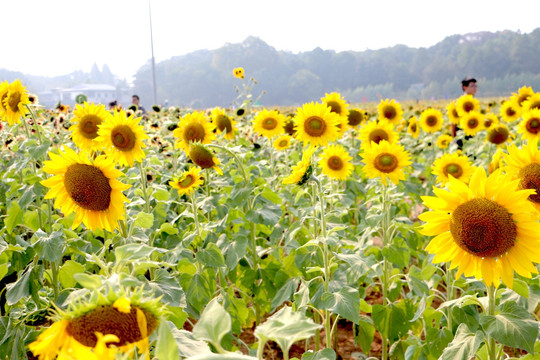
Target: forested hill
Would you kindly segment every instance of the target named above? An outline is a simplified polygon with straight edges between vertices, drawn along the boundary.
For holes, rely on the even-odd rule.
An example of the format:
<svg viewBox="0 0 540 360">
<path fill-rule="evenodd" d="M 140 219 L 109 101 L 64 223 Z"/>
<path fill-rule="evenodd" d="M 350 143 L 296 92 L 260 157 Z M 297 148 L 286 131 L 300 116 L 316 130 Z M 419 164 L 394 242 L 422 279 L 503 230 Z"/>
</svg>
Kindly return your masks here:
<svg viewBox="0 0 540 360">
<path fill-rule="evenodd" d="M 232 68 L 243 67 L 247 77 L 254 77 L 258 82 L 253 91 L 255 98 L 262 90 L 266 91 L 260 102 L 264 105 L 294 105 L 309 101 L 317 101 L 326 92 L 339 91 L 349 102 L 375 101 L 382 97 L 392 97 L 400 100 L 456 97 L 460 95 L 460 80 L 466 76 L 475 76 L 479 81 L 479 96 L 505 96 L 524 85 L 532 86 L 535 91 L 540 90 L 540 28 L 526 34 L 511 31 L 483 32 L 449 36 L 430 48 L 412 48 L 402 45 L 376 50 L 336 52 L 319 48 L 297 54 L 277 50 L 257 37 L 249 37 L 242 43 L 226 45 L 214 50 L 202 50 L 157 63 L 156 68 L 158 102 L 195 107 L 229 106 L 236 95 L 234 85 L 240 82 L 232 76 Z M 153 99 L 151 68 L 148 63 L 135 74 L 134 91 L 147 100 Z"/>
</svg>

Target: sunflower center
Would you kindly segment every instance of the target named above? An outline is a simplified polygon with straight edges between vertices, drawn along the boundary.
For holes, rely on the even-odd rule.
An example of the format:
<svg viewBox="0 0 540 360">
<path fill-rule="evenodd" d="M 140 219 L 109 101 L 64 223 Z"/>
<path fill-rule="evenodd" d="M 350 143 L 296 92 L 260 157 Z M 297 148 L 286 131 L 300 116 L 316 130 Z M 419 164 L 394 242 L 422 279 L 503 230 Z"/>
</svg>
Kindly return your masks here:
<svg viewBox="0 0 540 360">
<path fill-rule="evenodd" d="M 217 126 L 220 132 L 221 131 L 226 131 L 226 133 L 231 133 L 232 131 L 232 125 L 230 120 L 227 116 L 223 115 L 219 115 L 217 118 Z"/>
<path fill-rule="evenodd" d="M 438 122 L 437 117 L 433 116 L 428 116 L 426 119 L 426 124 L 429 126 L 433 126 L 437 125 Z"/>
<path fill-rule="evenodd" d="M 356 126 L 360 124 L 363 118 L 362 114 L 358 111 L 353 109 L 354 110 L 350 110 L 348 117 L 348 124 L 351 126 Z"/>
<path fill-rule="evenodd" d="M 412 124 L 411 124 L 410 128 L 413 133 L 416 132 L 417 128 L 417 127 L 416 123 Z"/>
<path fill-rule="evenodd" d="M 201 142 L 204 140 L 205 132 L 204 126 L 198 123 L 191 123 L 186 126 L 186 127 L 184 131 L 184 141 L 189 144 L 191 142 Z"/>
<path fill-rule="evenodd" d="M 383 114 L 386 119 L 391 120 L 395 118 L 397 114 L 396 110 L 394 107 L 390 106 L 386 106 L 383 111 Z"/>
<path fill-rule="evenodd" d="M 389 136 L 387 132 L 385 130 L 381 129 L 375 129 L 369 134 L 369 138 L 370 142 L 374 142 L 378 145 L 380 141 L 384 140 L 388 141 L 389 140 Z"/>
<path fill-rule="evenodd" d="M 540 101 L 535 102 L 531 103 L 530 107 L 529 105 L 529 110 L 536 109 L 540 109 Z"/>
<path fill-rule="evenodd" d="M 284 147 L 288 145 L 288 141 L 284 139 L 280 141 L 279 144 L 280 147 Z"/>
<path fill-rule="evenodd" d="M 529 133 L 533 133 L 535 134 L 539 132 L 540 130 L 540 120 L 536 118 L 531 118 L 526 124 L 526 128 Z"/>
<path fill-rule="evenodd" d="M 101 124 L 102 120 L 101 118 L 92 114 L 83 116 L 79 123 L 79 127 L 82 135 L 86 138 L 91 140 L 96 138 L 98 135 L 98 126 Z"/>
<path fill-rule="evenodd" d="M 529 201 L 536 203 L 540 203 L 540 165 L 536 163 L 531 163 L 522 168 L 519 172 L 519 177 L 521 180 L 520 185 L 522 189 L 531 189 L 536 190 L 536 193 L 529 196 Z"/>
<path fill-rule="evenodd" d="M 460 178 L 463 174 L 463 170 L 461 166 L 457 164 L 451 163 L 452 164 L 448 164 L 443 170 L 443 172 L 446 176 L 451 175 L 455 178 Z"/>
<path fill-rule="evenodd" d="M 84 209 L 96 211 L 104 211 L 108 209 L 110 202 L 112 189 L 107 178 L 100 169 L 91 165 L 77 163 L 69 166 L 66 171 L 64 178 L 64 185 L 69 195 L 75 203 Z"/>
<path fill-rule="evenodd" d="M 136 136 L 130 127 L 126 125 L 117 125 L 111 132 L 111 139 L 114 146 L 118 149 L 122 151 L 130 151 L 134 148 L 136 140 Z"/>
<path fill-rule="evenodd" d="M 473 118 L 467 121 L 467 124 L 468 128 L 473 129 L 477 127 L 479 123 L 477 119 Z"/>
<path fill-rule="evenodd" d="M 338 113 L 336 114 L 341 114 L 341 106 L 338 102 L 334 101 L 331 101 L 327 102 L 327 107 L 328 105 L 331 109 L 331 112 Z"/>
<path fill-rule="evenodd" d="M 506 110 L 506 115 L 510 117 L 514 116 L 516 113 L 516 112 L 513 108 L 509 107 Z"/>
<path fill-rule="evenodd" d="M 476 256 L 483 257 L 496 257 L 505 253 L 514 246 L 517 234 L 517 228 L 510 214 L 507 209 L 493 201 L 485 198 L 477 198 L 468 201 L 458 206 L 453 212 L 450 224 L 450 230 L 453 237 L 457 244 L 464 250 Z"/>
<path fill-rule="evenodd" d="M 473 110 L 474 108 L 474 104 L 471 102 L 465 102 L 463 105 L 463 109 L 465 112 L 469 112 Z"/>
<path fill-rule="evenodd" d="M 195 164 L 204 169 L 208 168 L 212 168 L 216 166 L 213 155 L 207 150 L 202 146 L 192 146 L 189 153 L 190 158 Z"/>
<path fill-rule="evenodd" d="M 488 141 L 494 144 L 499 145 L 503 143 L 507 140 L 509 136 L 509 131 L 505 128 L 496 128 L 488 133 Z"/>
<path fill-rule="evenodd" d="M 343 160 L 338 156 L 332 156 L 328 159 L 327 163 L 328 167 L 333 170 L 338 171 L 343 169 Z"/>
<path fill-rule="evenodd" d="M 186 188 L 190 186 L 194 181 L 194 177 L 190 174 L 188 174 L 184 179 L 178 182 L 178 185 L 182 188 Z"/>
<path fill-rule="evenodd" d="M 326 129 L 326 122 L 321 118 L 317 116 L 312 116 L 307 119 L 304 123 L 304 129 L 306 133 L 310 136 L 314 137 L 318 137 L 324 134 Z"/>
<path fill-rule="evenodd" d="M 380 171 L 386 173 L 390 173 L 395 170 L 398 166 L 398 161 L 395 155 L 388 153 L 383 153 L 376 156 L 374 163 L 375 168 Z"/>
<path fill-rule="evenodd" d="M 266 130 L 272 130 L 276 128 L 278 123 L 277 124 L 277 120 L 274 118 L 270 117 L 265 119 L 264 119 L 262 123 L 262 127 Z"/>
<path fill-rule="evenodd" d="M 19 92 L 12 92 L 8 98 L 8 105 L 13 112 L 17 112 L 19 103 L 20 103 L 21 95 Z"/>
<path fill-rule="evenodd" d="M 132 306 L 129 313 L 124 313 L 111 306 L 100 306 L 88 313 L 79 317 L 70 320 L 66 330 L 73 338 L 82 344 L 89 347 L 94 347 L 98 341 L 94 332 L 99 332 L 103 334 L 110 334 L 115 335 L 119 338 L 119 342 L 114 346 L 121 346 L 137 342 L 143 339 L 137 320 L 137 307 Z M 157 327 L 157 320 L 155 316 L 144 309 L 140 309 L 146 318 L 147 326 L 147 335 L 150 335 Z"/>
</svg>

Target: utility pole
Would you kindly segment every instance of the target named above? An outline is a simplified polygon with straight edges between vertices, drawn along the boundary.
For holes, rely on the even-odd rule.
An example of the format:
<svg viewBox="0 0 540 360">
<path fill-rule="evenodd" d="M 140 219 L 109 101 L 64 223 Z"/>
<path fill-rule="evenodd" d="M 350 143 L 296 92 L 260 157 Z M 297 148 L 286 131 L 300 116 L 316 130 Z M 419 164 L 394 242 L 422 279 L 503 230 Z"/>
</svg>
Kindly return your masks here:
<svg viewBox="0 0 540 360">
<path fill-rule="evenodd" d="M 153 43 L 152 21 L 151 12 L 151 0 L 149 0 L 148 5 L 149 3 L 149 11 L 150 29 L 151 51 L 152 58 L 151 59 L 152 70 L 153 92 L 153 105 L 157 105 L 157 88 L 156 84 L 155 67 L 155 61 Z"/>
</svg>

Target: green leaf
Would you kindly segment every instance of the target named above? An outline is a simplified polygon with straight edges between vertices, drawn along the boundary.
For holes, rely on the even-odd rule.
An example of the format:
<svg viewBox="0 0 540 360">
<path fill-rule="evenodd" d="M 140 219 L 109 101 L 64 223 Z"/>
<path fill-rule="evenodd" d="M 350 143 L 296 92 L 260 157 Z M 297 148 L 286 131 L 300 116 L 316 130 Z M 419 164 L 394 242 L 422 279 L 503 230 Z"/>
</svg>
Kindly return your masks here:
<svg viewBox="0 0 540 360">
<path fill-rule="evenodd" d="M 314 336 L 316 331 L 321 328 L 321 325 L 315 324 L 312 319 L 308 318 L 302 312 L 293 312 L 291 307 L 285 306 L 256 328 L 254 334 L 260 341 L 265 343 L 269 340 L 275 341 L 281 348 L 284 353 L 288 353 L 293 343 Z"/>
<path fill-rule="evenodd" d="M 153 278 L 151 282 L 148 282 L 149 287 L 153 289 L 157 296 L 162 296 L 162 301 L 170 306 L 185 307 L 185 296 L 183 291 L 179 283 L 169 272 L 164 269 L 155 269 Z"/>
<path fill-rule="evenodd" d="M 61 284 L 64 288 L 71 288 L 76 285 L 76 281 L 74 277 L 75 274 L 82 273 L 85 271 L 85 267 L 77 262 L 72 260 L 68 260 L 61 266 L 58 273 L 58 277 Z"/>
<path fill-rule="evenodd" d="M 534 346 L 536 338 L 538 334 L 538 324 L 526 310 L 514 302 L 508 301 L 502 305 L 501 312 L 494 316 L 488 315 L 484 316 L 480 319 L 480 323 L 485 332 L 501 344 L 511 347 L 523 349 L 530 353 L 534 353 Z"/>
<path fill-rule="evenodd" d="M 153 196 L 156 200 L 163 201 L 169 200 L 170 196 L 170 192 L 164 189 L 156 188 L 153 194 Z"/>
<path fill-rule="evenodd" d="M 178 346 L 172 333 L 168 322 L 162 321 L 158 329 L 157 340 L 156 348 L 155 353 L 158 359 L 160 360 L 179 359 L 179 351 Z"/>
<path fill-rule="evenodd" d="M 63 254 L 64 242 L 64 235 L 62 230 L 55 231 L 50 234 L 48 234 L 40 230 L 38 230 L 34 235 L 39 239 L 33 246 L 36 251 L 36 253 L 40 254 L 40 258 L 52 262 L 57 262 L 62 259 Z"/>
<path fill-rule="evenodd" d="M 324 305 L 324 308 L 329 310 L 336 314 L 340 315 L 341 317 L 351 321 L 356 324 L 359 324 L 360 302 L 360 296 L 357 289 L 348 286 L 344 286 L 337 292 L 323 294 L 322 301 Z"/>
<path fill-rule="evenodd" d="M 521 296 L 525 298 L 529 298 L 529 288 L 526 282 L 518 279 L 514 279 L 512 290 Z"/>
<path fill-rule="evenodd" d="M 170 235 L 174 235 L 178 233 L 179 231 L 179 230 L 169 223 L 162 223 L 160 227 L 160 232 L 164 232 Z"/>
<path fill-rule="evenodd" d="M 364 353 L 368 354 L 371 348 L 372 343 L 374 338 L 375 330 L 372 319 L 369 317 L 362 314 L 359 318 L 359 323 L 357 327 L 357 333 L 356 340 Z"/>
<path fill-rule="evenodd" d="M 44 156 L 48 150 L 51 144 L 47 142 L 37 146 L 33 146 L 28 149 L 28 151 L 33 158 L 37 160 L 38 160 Z"/>
<path fill-rule="evenodd" d="M 221 251 L 217 245 L 213 243 L 209 243 L 205 248 L 197 252 L 196 257 L 198 262 L 205 266 L 214 267 L 226 267 L 225 259 Z"/>
<path fill-rule="evenodd" d="M 8 207 L 7 208 L 7 213 L 6 217 L 4 221 L 5 226 L 8 233 L 11 234 L 13 229 L 18 225 L 21 223 L 23 217 L 23 213 L 21 209 L 16 201 L 12 201 Z"/>
<path fill-rule="evenodd" d="M 301 360 L 336 360 L 336 354 L 334 350 L 330 348 L 328 348 L 315 352 L 311 350 L 308 351 L 303 354 Z"/>
<path fill-rule="evenodd" d="M 209 341 L 217 348 L 221 349 L 221 339 L 230 332 L 232 323 L 230 315 L 225 310 L 223 306 L 218 302 L 217 298 L 213 298 L 208 304 L 201 315 L 200 319 L 195 325 L 192 332 L 196 339 Z"/>
<path fill-rule="evenodd" d="M 474 357 L 475 354 L 483 340 L 483 335 L 479 330 L 476 334 L 471 332 L 466 324 L 460 324 L 457 330 L 453 340 L 444 350 L 439 360 L 469 360 Z"/>
<path fill-rule="evenodd" d="M 103 284 L 99 275 L 82 273 L 78 273 L 73 275 L 74 279 L 83 287 L 89 289 L 96 289 L 98 288 Z"/>
<path fill-rule="evenodd" d="M 151 253 L 155 251 L 165 251 L 160 249 L 143 244 L 135 243 L 130 243 L 125 245 L 120 246 L 115 249 L 115 253 L 117 262 L 124 260 L 139 260 L 143 258 L 148 258 Z"/>
<path fill-rule="evenodd" d="M 137 226 L 142 228 L 145 229 L 151 228 L 153 224 L 154 219 L 154 215 L 151 213 L 139 212 L 136 217 L 134 221 L 133 226 Z"/>
<path fill-rule="evenodd" d="M 28 269 L 16 282 L 8 284 L 6 287 L 7 289 L 6 295 L 7 305 L 13 305 L 20 301 L 23 298 L 31 294 L 31 278 L 32 268 Z"/>
<path fill-rule="evenodd" d="M 280 196 L 269 188 L 270 187 L 264 187 L 264 188 L 260 195 L 266 199 L 276 204 L 281 204 L 282 202 L 282 200 Z"/>
<path fill-rule="evenodd" d="M 391 341 L 395 341 L 409 330 L 411 323 L 407 320 L 405 311 L 401 308 L 392 304 L 385 306 L 378 304 L 374 304 L 372 310 L 372 319 L 377 330 L 384 336 Z"/>
<path fill-rule="evenodd" d="M 274 310 L 286 301 L 289 301 L 292 297 L 299 284 L 299 280 L 296 278 L 290 278 L 277 292 L 275 296 L 272 301 L 271 306 L 272 310 Z"/>
</svg>

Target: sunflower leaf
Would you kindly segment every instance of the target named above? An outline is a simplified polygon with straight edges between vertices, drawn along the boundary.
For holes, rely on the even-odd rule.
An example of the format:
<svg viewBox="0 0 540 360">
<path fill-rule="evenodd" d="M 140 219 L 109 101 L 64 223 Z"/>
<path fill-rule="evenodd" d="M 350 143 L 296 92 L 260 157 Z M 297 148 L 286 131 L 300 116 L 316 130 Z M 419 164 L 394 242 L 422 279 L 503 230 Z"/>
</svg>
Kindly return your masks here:
<svg viewBox="0 0 540 360">
<path fill-rule="evenodd" d="M 440 358 L 442 360 L 468 360 L 472 358 L 478 349 L 483 340 L 483 336 L 481 330 L 476 333 L 471 332 L 466 324 L 460 324 L 452 341 L 444 350 Z"/>
<path fill-rule="evenodd" d="M 208 304 L 202 313 L 200 319 L 195 325 L 192 332 L 196 339 L 209 341 L 218 348 L 221 348 L 221 341 L 224 336 L 231 331 L 232 321 L 230 316 L 216 298 L 213 298 Z"/>
</svg>

